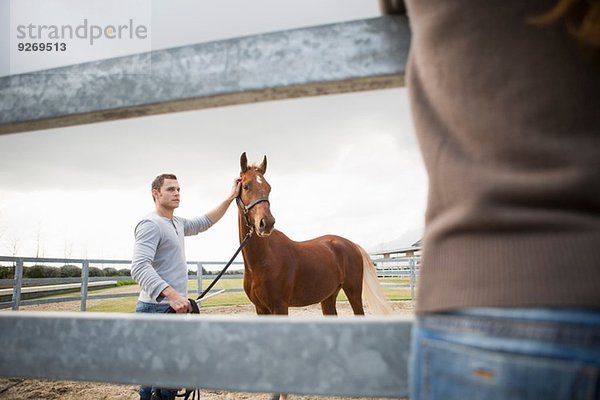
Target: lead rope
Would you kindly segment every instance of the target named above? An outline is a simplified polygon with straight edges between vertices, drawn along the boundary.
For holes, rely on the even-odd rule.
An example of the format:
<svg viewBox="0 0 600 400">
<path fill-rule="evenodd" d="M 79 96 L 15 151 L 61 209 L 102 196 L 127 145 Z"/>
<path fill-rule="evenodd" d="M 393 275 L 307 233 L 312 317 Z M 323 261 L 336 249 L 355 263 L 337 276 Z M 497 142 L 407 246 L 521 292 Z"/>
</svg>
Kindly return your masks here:
<svg viewBox="0 0 600 400">
<path fill-rule="evenodd" d="M 253 228 L 250 228 L 249 232 L 246 234 L 239 247 L 229 261 L 226 266 L 222 269 L 218 275 L 208 287 L 198 296 L 196 300 L 201 300 L 212 288 L 222 276 L 228 268 L 232 263 L 239 253 L 246 245 L 248 240 L 251 236 L 253 232 Z"/>
<path fill-rule="evenodd" d="M 202 299 L 214 286 L 218 281 L 233 262 L 239 253 L 246 245 L 254 230 L 251 228 L 242 241 L 240 245 L 234 254 L 224 268 L 220 272 L 216 278 L 211 283 L 195 300 L 190 298 L 188 299 L 192 307 L 192 314 L 199 314 L 199 309 L 196 301 Z M 174 309 L 170 306 L 164 313 L 175 313 Z M 199 270 L 198 273 L 202 273 Z"/>
</svg>

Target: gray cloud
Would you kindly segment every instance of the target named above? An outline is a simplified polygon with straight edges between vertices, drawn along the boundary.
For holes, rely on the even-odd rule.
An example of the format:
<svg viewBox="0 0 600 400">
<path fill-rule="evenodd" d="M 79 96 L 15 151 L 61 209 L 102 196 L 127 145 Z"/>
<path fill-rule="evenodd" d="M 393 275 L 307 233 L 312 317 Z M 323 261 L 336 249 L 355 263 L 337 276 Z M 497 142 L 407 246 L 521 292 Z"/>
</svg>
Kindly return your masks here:
<svg viewBox="0 0 600 400">
<path fill-rule="evenodd" d="M 412 133 L 399 128 L 407 117 L 408 111 L 404 94 L 401 90 L 384 91 L 331 96 L 246 105 L 142 118 L 14 135 L 0 136 L 0 179 L 11 188 L 23 191 L 50 188 L 92 190 L 97 188 L 128 187 L 147 181 L 160 172 L 169 171 L 198 178 L 224 174 L 228 176 L 238 173 L 239 155 L 246 150 L 250 159 L 258 161 L 266 154 L 279 173 L 292 173 L 300 169 L 305 173 L 317 173 L 333 163 L 332 157 L 342 147 L 370 134 L 376 135 L 387 132 L 394 136 L 399 157 L 417 153 Z M 378 156 L 364 153 L 364 162 Z"/>
</svg>

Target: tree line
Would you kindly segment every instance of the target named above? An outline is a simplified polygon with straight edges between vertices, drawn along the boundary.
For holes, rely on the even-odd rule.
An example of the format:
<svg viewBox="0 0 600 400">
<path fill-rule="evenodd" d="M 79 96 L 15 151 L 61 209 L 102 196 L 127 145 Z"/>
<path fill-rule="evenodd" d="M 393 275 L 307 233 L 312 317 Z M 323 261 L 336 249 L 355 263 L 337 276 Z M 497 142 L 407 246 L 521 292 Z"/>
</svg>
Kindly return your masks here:
<svg viewBox="0 0 600 400">
<path fill-rule="evenodd" d="M 56 278 L 81 277 L 81 267 L 74 265 L 64 265 L 60 267 L 56 267 L 44 265 L 23 266 L 23 278 Z M 124 276 L 131 277 L 130 269 L 118 269 L 110 267 L 102 269 L 97 267 L 89 266 L 89 277 L 115 277 Z M 0 266 L 0 279 L 14 279 L 15 270 L 15 266 Z M 225 273 L 227 275 L 241 274 L 241 271 L 232 270 Z M 202 266 L 202 274 L 207 275 L 211 274 Z M 188 275 L 196 275 L 196 270 L 188 270 Z"/>
<path fill-rule="evenodd" d="M 31 266 L 23 266 L 23 278 L 56 278 L 81 277 L 81 267 L 74 265 L 64 265 L 60 267 L 55 267 L 43 265 L 35 265 Z M 110 267 L 102 269 L 90 266 L 89 269 L 89 277 L 114 277 L 123 276 L 130 277 L 130 269 L 118 269 Z M 14 279 L 15 270 L 15 266 L 0 266 L 0 279 Z"/>
</svg>

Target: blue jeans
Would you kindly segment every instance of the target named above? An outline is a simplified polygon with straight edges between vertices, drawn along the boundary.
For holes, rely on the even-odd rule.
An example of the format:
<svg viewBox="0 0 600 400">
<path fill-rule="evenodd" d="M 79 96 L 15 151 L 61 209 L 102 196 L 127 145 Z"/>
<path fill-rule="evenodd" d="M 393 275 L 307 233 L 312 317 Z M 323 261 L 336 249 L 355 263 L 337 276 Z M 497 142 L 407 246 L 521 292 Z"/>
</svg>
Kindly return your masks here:
<svg viewBox="0 0 600 400">
<path fill-rule="evenodd" d="M 509 400 L 530 399 L 600 399 L 600 310 L 548 309 L 521 309 L 477 308 L 448 313 L 439 313 L 419 316 L 413 329 L 410 372 L 411 400 L 436 399 L 450 400 L 457 399 Z"/>
<path fill-rule="evenodd" d="M 153 390 L 159 391 L 162 399 L 165 400 L 173 400 L 179 389 L 172 389 L 149 387 L 140 387 L 139 391 L 140 399 L 143 400 L 151 400 L 151 395 Z M 136 313 L 164 313 L 168 309 L 169 305 L 168 303 L 162 304 L 157 304 L 149 303 L 138 301 L 136 305 Z"/>
</svg>

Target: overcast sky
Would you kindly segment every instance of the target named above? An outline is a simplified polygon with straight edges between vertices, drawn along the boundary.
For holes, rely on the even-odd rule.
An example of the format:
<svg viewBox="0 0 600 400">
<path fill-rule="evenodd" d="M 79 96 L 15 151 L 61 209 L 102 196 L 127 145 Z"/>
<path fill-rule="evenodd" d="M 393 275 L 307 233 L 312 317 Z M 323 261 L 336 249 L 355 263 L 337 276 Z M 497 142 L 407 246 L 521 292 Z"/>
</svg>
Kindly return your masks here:
<svg viewBox="0 0 600 400">
<path fill-rule="evenodd" d="M 216 206 L 229 192 L 233 178 L 239 174 L 239 156 L 245 150 L 250 161 L 261 161 L 263 154 L 268 156 L 268 169 L 265 176 L 272 186 L 271 205 L 277 228 L 293 239 L 300 240 L 331 233 L 344 236 L 370 249 L 399 237 L 416 241 L 423 226 L 427 182 L 413 131 L 406 91 L 402 88 L 378 91 L 287 100 L 171 114 L 18 134 L 0 135 L 0 255 L 12 255 L 15 244 L 21 256 L 35 256 L 36 252 L 48 257 L 130 258 L 133 246 L 133 230 L 137 221 L 154 208 L 148 185 L 155 176 L 164 172 L 176 173 L 182 187 L 182 204 L 176 215 L 195 216 Z M 376 0 L 315 0 L 300 2 L 274 0 L 203 1 L 151 1 L 152 48 L 157 49 L 251 34 L 379 16 Z M 237 246 L 237 210 L 233 203 L 223 220 L 208 231 L 186 241 L 187 260 L 223 260 L 229 258 Z M 54 3 L 57 10 L 70 1 L 43 0 L 45 4 Z M 0 11 L 7 13 L 8 0 L 0 0 Z M 5 75 L 10 72 L 4 58 L 0 72 Z M 95 56 L 91 53 L 83 55 L 88 60 Z"/>
</svg>

